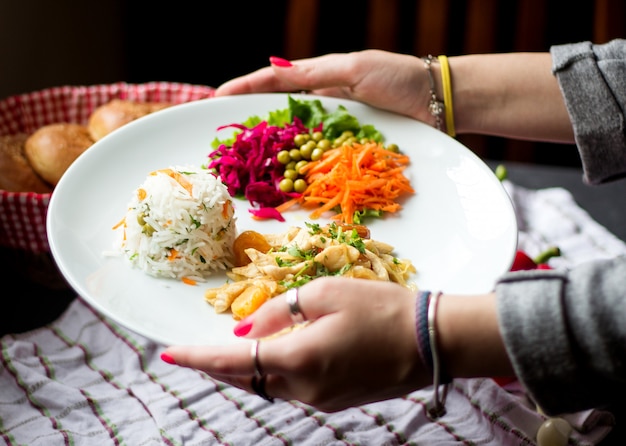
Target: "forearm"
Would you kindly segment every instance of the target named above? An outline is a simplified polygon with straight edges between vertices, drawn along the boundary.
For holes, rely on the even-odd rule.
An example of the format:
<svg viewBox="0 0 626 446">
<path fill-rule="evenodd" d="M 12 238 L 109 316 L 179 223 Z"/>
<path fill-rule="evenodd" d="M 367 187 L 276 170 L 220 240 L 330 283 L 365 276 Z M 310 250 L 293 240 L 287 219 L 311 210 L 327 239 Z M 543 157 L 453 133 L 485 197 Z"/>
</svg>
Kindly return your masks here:
<svg viewBox="0 0 626 446">
<path fill-rule="evenodd" d="M 503 54 L 469 55 L 449 58 L 452 86 L 456 133 L 473 133 L 494 135 L 522 139 L 574 143 L 572 126 L 556 78 L 551 71 L 551 57 L 549 53 L 511 53 Z"/>
<path fill-rule="evenodd" d="M 507 355 L 499 329 L 495 293 L 478 296 L 442 295 L 439 300 L 436 322 L 436 330 L 438 334 L 438 346 L 443 370 L 452 377 L 514 376 L 513 369 Z"/>
</svg>

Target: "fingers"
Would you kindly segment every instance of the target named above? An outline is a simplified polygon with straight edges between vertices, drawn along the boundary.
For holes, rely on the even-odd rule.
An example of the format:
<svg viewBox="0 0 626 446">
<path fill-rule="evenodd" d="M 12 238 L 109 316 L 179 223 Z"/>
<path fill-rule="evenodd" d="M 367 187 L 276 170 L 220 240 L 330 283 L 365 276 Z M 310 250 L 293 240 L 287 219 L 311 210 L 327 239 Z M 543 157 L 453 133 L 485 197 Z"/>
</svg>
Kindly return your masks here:
<svg viewBox="0 0 626 446">
<path fill-rule="evenodd" d="M 239 322 L 239 326 L 249 324 L 250 328 L 244 337 L 252 339 L 264 338 L 290 328 L 296 323 L 302 321 L 313 321 L 325 315 L 332 314 L 341 306 L 341 300 L 336 298 L 336 288 L 332 284 L 342 280 L 355 280 L 355 279 L 321 278 L 313 281 L 298 290 L 294 290 L 271 299 L 264 304 L 249 317 Z M 252 343 L 243 342 L 225 346 L 171 346 L 164 351 L 162 356 L 165 361 L 179 365 L 203 370 L 213 376 L 250 376 L 255 374 L 254 354 L 252 352 Z M 257 359 L 261 357 L 264 348 L 273 349 L 268 345 L 278 340 L 281 345 L 284 339 L 292 334 L 282 333 L 284 335 L 273 339 L 265 340 L 260 344 L 256 353 Z"/>
<path fill-rule="evenodd" d="M 234 346 L 171 346 L 161 353 L 161 359 L 170 364 L 202 370 L 215 379 L 230 385 L 237 387 L 250 393 L 255 393 L 266 400 L 272 402 L 274 398 L 266 389 L 267 383 L 270 379 L 266 373 L 265 368 L 261 363 L 261 340 Z M 272 382 L 280 378 L 271 378 Z"/>
<path fill-rule="evenodd" d="M 171 346 L 161 354 L 164 361 L 182 366 L 200 369 L 214 376 L 236 376 L 261 374 L 260 355 L 260 343 L 256 344 L 251 342 L 225 346 Z M 300 309 L 299 290 L 293 289 L 286 293 L 276 297 L 267 302 L 253 314 L 239 323 L 239 327 L 250 324 L 251 328 L 245 337 L 257 339 L 274 334 L 299 322 L 307 320 Z M 235 332 L 239 331 L 236 326 Z"/>
<path fill-rule="evenodd" d="M 347 55 L 331 54 L 311 59 L 302 59 L 291 62 L 291 66 L 284 66 L 272 65 L 243 76 L 228 81 L 217 88 L 214 92 L 215 96 L 268 92 L 280 92 L 309 91 L 319 94 L 348 97 L 350 95 L 341 93 L 342 89 L 351 87 L 356 79 L 351 75 L 350 64 L 338 57 Z"/>
<path fill-rule="evenodd" d="M 172 346 L 167 348 L 160 356 L 164 361 L 181 366 L 203 370 L 213 376 L 248 377 L 254 375 L 255 371 L 254 363 L 251 353 L 252 342 L 243 342 L 232 345 L 222 346 Z"/>
<path fill-rule="evenodd" d="M 265 67 L 249 74 L 232 79 L 219 86 L 214 92 L 215 97 L 230 95 L 269 92 L 292 91 L 293 87 L 289 84 L 284 84 L 282 80 L 276 77 L 272 67 Z"/>
<path fill-rule="evenodd" d="M 244 320 L 239 324 L 251 324 L 251 328 L 245 337 L 252 338 L 261 338 L 275 334 L 296 324 L 303 322 L 312 322 L 319 318 L 336 312 L 343 304 L 340 299 L 336 298 L 337 294 L 338 281 L 355 279 L 332 278 L 319 278 L 297 289 L 292 289 L 281 295 L 275 297 L 266 302 L 249 317 Z"/>
<path fill-rule="evenodd" d="M 311 91 L 316 92 L 350 88 L 359 79 L 354 74 L 352 61 L 353 57 L 348 54 L 330 54 L 310 59 L 303 59 L 292 62 L 292 67 L 284 67 L 272 66 L 275 76 L 287 85 L 290 85 L 299 90 Z"/>
</svg>

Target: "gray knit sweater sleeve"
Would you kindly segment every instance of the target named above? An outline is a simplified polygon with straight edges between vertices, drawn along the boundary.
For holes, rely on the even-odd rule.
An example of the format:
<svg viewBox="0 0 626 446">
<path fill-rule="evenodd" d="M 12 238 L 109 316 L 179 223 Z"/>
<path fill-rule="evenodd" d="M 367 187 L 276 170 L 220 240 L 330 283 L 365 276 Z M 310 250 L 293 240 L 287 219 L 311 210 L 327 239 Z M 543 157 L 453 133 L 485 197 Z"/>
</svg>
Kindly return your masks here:
<svg viewBox="0 0 626 446">
<path fill-rule="evenodd" d="M 587 42 L 552 47 L 553 71 L 557 77 L 572 123 L 578 148 L 584 167 L 585 181 L 591 184 L 597 184 L 626 176 L 626 127 L 625 123 L 626 103 L 626 40 L 618 39 L 602 45 L 593 45 Z"/>
<path fill-rule="evenodd" d="M 609 260 L 587 263 L 566 271 L 544 270 L 513 272 L 503 276 L 496 285 L 500 326 L 504 341 L 517 375 L 535 401 L 549 415 L 622 404 L 626 398 L 626 256 Z M 595 184 L 626 176 L 626 140 L 624 130 L 624 114 L 626 107 L 626 40 L 618 40 L 602 45 L 583 43 L 552 47 L 553 69 L 559 81 L 576 135 L 576 140 L 584 167 L 586 181 Z"/>
</svg>

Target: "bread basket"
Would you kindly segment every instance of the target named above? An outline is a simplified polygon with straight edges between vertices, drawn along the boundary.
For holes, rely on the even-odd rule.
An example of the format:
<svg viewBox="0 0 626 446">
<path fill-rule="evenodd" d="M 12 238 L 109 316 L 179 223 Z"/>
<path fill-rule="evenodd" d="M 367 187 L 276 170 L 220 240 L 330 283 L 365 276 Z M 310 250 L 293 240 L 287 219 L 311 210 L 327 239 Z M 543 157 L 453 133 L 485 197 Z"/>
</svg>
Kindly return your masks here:
<svg viewBox="0 0 626 446">
<path fill-rule="evenodd" d="M 97 107 L 117 98 L 141 102 L 166 102 L 177 104 L 212 97 L 214 89 L 207 86 L 165 82 L 153 82 L 141 84 L 121 83 L 86 86 L 61 86 L 9 97 L 0 101 L 0 135 L 7 135 L 19 133 L 31 134 L 41 126 L 59 122 L 86 124 L 90 115 Z M 46 214 L 51 194 L 40 194 L 32 192 L 11 192 L 0 189 L 0 247 L 24 251 L 37 254 L 50 252 L 46 231 Z"/>
</svg>

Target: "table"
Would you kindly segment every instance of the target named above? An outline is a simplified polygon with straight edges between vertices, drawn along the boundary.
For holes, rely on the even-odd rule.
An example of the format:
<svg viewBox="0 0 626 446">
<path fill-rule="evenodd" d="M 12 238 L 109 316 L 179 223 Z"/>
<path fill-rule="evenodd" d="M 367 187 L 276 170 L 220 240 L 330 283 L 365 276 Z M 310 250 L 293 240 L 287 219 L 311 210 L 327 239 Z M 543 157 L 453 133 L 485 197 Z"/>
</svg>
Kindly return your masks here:
<svg viewBox="0 0 626 446">
<path fill-rule="evenodd" d="M 55 320 L 74 298 L 74 292 L 67 287 L 54 269 L 49 257 L 37 257 L 38 264 L 32 265 L 28 272 L 19 265 L 25 260 L 23 253 L 14 253 L 6 249 L 0 249 L 0 254 L 6 259 L 19 260 L 8 262 L 8 268 L 3 268 L 0 277 L 7 284 L 18 284 L 17 292 L 11 294 L 12 306 L 11 311 L 0 312 L 0 335 L 29 330 Z M 538 165 L 531 165 L 509 162 L 505 162 L 509 180 L 515 184 L 532 189 L 540 189 L 552 187 L 562 187 L 570 191 L 578 204 L 590 214 L 590 216 L 622 240 L 626 240 L 626 208 L 623 204 L 626 196 L 626 180 L 599 186 L 588 186 L 583 183 L 581 169 Z M 626 413 L 616 414 L 618 421 L 617 426 L 606 440 L 602 442 L 602 446 L 625 444 L 626 433 L 623 421 L 626 420 Z M 500 162 L 487 160 L 488 167 L 495 169 Z M 33 274 L 33 271 L 44 271 L 48 274 Z"/>
<path fill-rule="evenodd" d="M 626 242 L 626 179 L 595 186 L 585 185 L 582 178 L 582 169 L 566 167 L 527 164 L 511 162 L 502 162 L 487 160 L 487 164 L 493 169 L 499 164 L 503 164 L 507 169 L 509 180 L 518 185 L 532 189 L 540 189 L 552 187 L 563 187 L 571 192 L 578 205 L 587 211 L 593 219 L 605 227 L 620 239 Z"/>
</svg>

